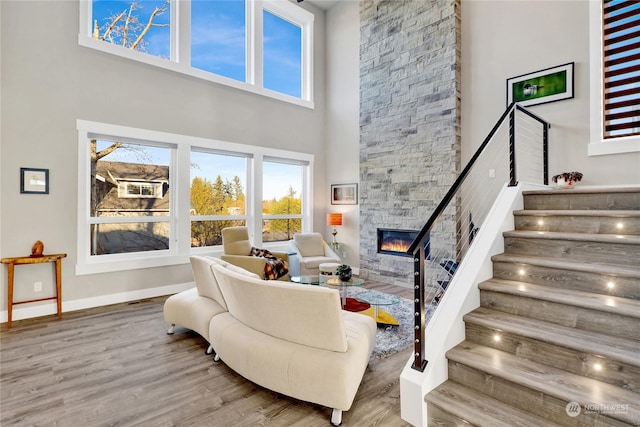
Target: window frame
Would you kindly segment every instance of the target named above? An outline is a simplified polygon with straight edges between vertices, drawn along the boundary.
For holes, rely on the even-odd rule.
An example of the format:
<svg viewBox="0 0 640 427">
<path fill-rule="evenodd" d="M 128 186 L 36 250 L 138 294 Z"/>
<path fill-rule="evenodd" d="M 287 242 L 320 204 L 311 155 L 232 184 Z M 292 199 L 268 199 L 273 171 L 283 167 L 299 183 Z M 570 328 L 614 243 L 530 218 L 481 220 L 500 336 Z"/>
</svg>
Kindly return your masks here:
<svg viewBox="0 0 640 427">
<path fill-rule="evenodd" d="M 315 16 L 310 12 L 286 0 L 246 0 L 246 82 L 240 81 L 191 67 L 191 0 L 171 0 L 171 34 L 170 59 L 165 59 L 141 52 L 127 49 L 92 38 L 92 0 L 79 0 L 79 25 L 78 44 L 82 46 L 150 65 L 260 95 L 308 108 L 315 109 L 313 87 L 313 37 Z M 262 49 L 263 41 L 262 14 L 264 9 L 302 28 L 302 60 L 301 99 L 263 87 Z"/>
<path fill-rule="evenodd" d="M 602 0 L 589 1 L 589 12 L 590 76 L 590 139 L 588 147 L 588 155 L 592 156 L 640 152 L 640 135 L 607 138 L 603 138 L 604 115 L 603 58 L 603 21 Z"/>
<path fill-rule="evenodd" d="M 222 246 L 191 247 L 191 222 L 194 218 L 190 213 L 190 155 L 192 150 L 224 153 L 247 156 L 246 213 L 246 222 L 253 245 L 272 250 L 285 250 L 286 242 L 262 243 L 262 188 L 263 182 L 262 163 L 276 158 L 303 166 L 302 212 L 303 232 L 310 232 L 313 228 L 312 210 L 311 205 L 313 198 L 312 180 L 314 164 L 314 155 L 310 154 L 204 138 L 83 120 L 78 119 L 76 125 L 78 136 L 78 194 L 77 249 L 76 274 L 81 275 L 156 267 L 188 263 L 189 256 L 193 254 L 222 255 Z M 91 194 L 90 177 L 89 141 L 93 138 L 108 140 L 115 139 L 126 142 L 173 147 L 170 163 L 169 187 L 171 192 L 170 215 L 164 216 L 110 218 L 90 218 L 89 206 Z M 90 255 L 90 223 L 111 222 L 170 222 L 170 246 L 168 250 L 162 250 L 116 254 Z M 219 221 L 227 216 L 213 218 Z"/>
</svg>

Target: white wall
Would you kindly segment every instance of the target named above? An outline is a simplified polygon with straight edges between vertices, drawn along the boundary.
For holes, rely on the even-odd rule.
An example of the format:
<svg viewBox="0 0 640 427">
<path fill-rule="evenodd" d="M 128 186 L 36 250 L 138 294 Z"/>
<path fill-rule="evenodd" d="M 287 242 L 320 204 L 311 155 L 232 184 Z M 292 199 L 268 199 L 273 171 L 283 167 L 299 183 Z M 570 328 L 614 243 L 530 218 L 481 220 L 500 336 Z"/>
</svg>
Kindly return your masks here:
<svg viewBox="0 0 640 427">
<path fill-rule="evenodd" d="M 63 302 L 142 290 L 192 281 L 189 265 L 127 271 L 119 273 L 78 276 L 74 273 L 76 260 L 77 144 L 76 120 L 81 119 L 308 153 L 315 155 L 316 175 L 314 179 L 314 225 L 319 232 L 324 230 L 328 192 L 325 178 L 324 13 L 317 13 L 315 24 L 315 110 L 306 108 L 230 88 L 78 46 L 78 1 L 0 1 L 2 53 L 1 84 L 2 89 L 1 110 L 1 234 L 0 251 L 4 257 L 28 255 L 35 240 L 44 241 L 46 253 L 69 253 L 63 264 Z M 16 267 L 16 300 L 34 298 L 32 281 L 44 281 L 44 294 L 54 289 L 50 265 Z M 19 167 L 50 168 L 50 195 L 19 195 Z M 6 309 L 6 274 L 3 268 L 0 311 Z M 318 12 L 314 6 L 302 3 L 302 7 Z"/>
<path fill-rule="evenodd" d="M 575 61 L 575 98 L 529 107 L 531 111 L 551 123 L 549 151 L 550 157 L 550 176 L 566 171 L 579 170 L 585 174 L 581 185 L 640 184 L 640 153 L 620 154 L 589 157 L 587 153 L 590 133 L 589 94 L 589 1 L 491 1 L 463 0 L 461 9 L 462 33 L 462 124 L 463 162 L 467 161 L 488 133 L 506 107 L 506 79 L 516 76 Z"/>
<path fill-rule="evenodd" d="M 358 1 L 343 1 L 337 3 L 326 13 L 327 31 L 326 83 L 327 93 L 327 113 L 326 154 L 327 158 L 326 169 L 327 185 L 324 190 L 328 197 L 330 184 L 359 183 L 359 33 L 360 29 L 359 6 Z M 343 261 L 355 267 L 360 266 L 359 233 L 359 205 L 330 205 L 330 199 L 327 203 L 327 211 L 343 212 L 343 226 L 338 228 L 337 240 L 345 245 L 347 256 Z M 326 227 L 325 238 L 330 239 L 332 227 Z"/>
</svg>

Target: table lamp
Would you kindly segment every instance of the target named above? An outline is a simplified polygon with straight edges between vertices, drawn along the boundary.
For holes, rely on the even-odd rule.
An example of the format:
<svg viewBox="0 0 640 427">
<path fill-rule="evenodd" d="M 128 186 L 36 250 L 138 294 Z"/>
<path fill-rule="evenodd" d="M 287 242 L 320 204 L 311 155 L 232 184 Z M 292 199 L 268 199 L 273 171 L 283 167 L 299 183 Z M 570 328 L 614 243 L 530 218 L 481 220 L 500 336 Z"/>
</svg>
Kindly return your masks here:
<svg viewBox="0 0 640 427">
<path fill-rule="evenodd" d="M 336 226 L 341 226 L 342 224 L 342 213 L 328 213 L 327 216 L 327 225 L 333 226 L 334 227 L 332 232 L 333 238 L 333 244 L 337 243 L 336 240 L 337 231 Z"/>
</svg>

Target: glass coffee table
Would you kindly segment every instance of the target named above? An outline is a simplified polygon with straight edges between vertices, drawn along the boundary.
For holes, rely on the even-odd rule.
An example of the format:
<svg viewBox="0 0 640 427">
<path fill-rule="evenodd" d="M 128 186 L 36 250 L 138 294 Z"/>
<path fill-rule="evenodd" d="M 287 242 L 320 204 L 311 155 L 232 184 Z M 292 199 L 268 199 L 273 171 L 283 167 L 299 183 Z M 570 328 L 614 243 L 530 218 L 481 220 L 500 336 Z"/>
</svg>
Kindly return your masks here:
<svg viewBox="0 0 640 427">
<path fill-rule="evenodd" d="M 312 275 L 308 276 L 291 276 L 290 279 L 291 282 L 302 284 L 318 285 L 321 283 L 318 275 Z"/>
<path fill-rule="evenodd" d="M 338 287 L 340 291 L 341 301 L 343 310 L 355 312 L 360 312 L 370 308 L 370 304 L 355 298 L 351 298 L 347 296 L 348 288 L 354 286 L 360 286 L 364 284 L 364 279 L 358 278 L 353 278 L 348 281 L 343 281 L 336 277 L 332 277 L 322 284 L 328 287 Z"/>
<path fill-rule="evenodd" d="M 400 297 L 397 296 L 376 291 L 364 291 L 366 292 L 361 292 L 356 295 L 356 299 L 369 304 L 371 306 L 367 309 L 360 312 L 370 316 L 379 324 L 399 326 L 398 320 L 389 313 L 381 309 L 380 306 L 389 306 L 397 304 L 400 302 Z"/>
</svg>

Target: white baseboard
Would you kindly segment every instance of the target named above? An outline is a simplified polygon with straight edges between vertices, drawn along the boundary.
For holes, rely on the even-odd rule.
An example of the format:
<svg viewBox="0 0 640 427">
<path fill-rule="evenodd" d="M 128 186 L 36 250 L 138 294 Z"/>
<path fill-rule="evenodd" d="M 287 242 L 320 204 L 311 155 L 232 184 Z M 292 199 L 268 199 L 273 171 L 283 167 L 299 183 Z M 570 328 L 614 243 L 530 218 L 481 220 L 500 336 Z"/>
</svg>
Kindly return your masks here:
<svg viewBox="0 0 640 427">
<path fill-rule="evenodd" d="M 191 288 L 195 286 L 194 282 L 184 283 L 133 291 L 75 300 L 62 302 L 62 313 L 68 312 L 120 303 L 155 297 L 174 294 Z M 14 306 L 12 316 L 12 321 L 32 318 L 50 315 L 57 313 L 56 301 L 52 300 L 48 302 L 35 305 L 18 307 Z M 0 313 L 0 323 L 8 322 L 8 312 L 5 310 Z"/>
</svg>

